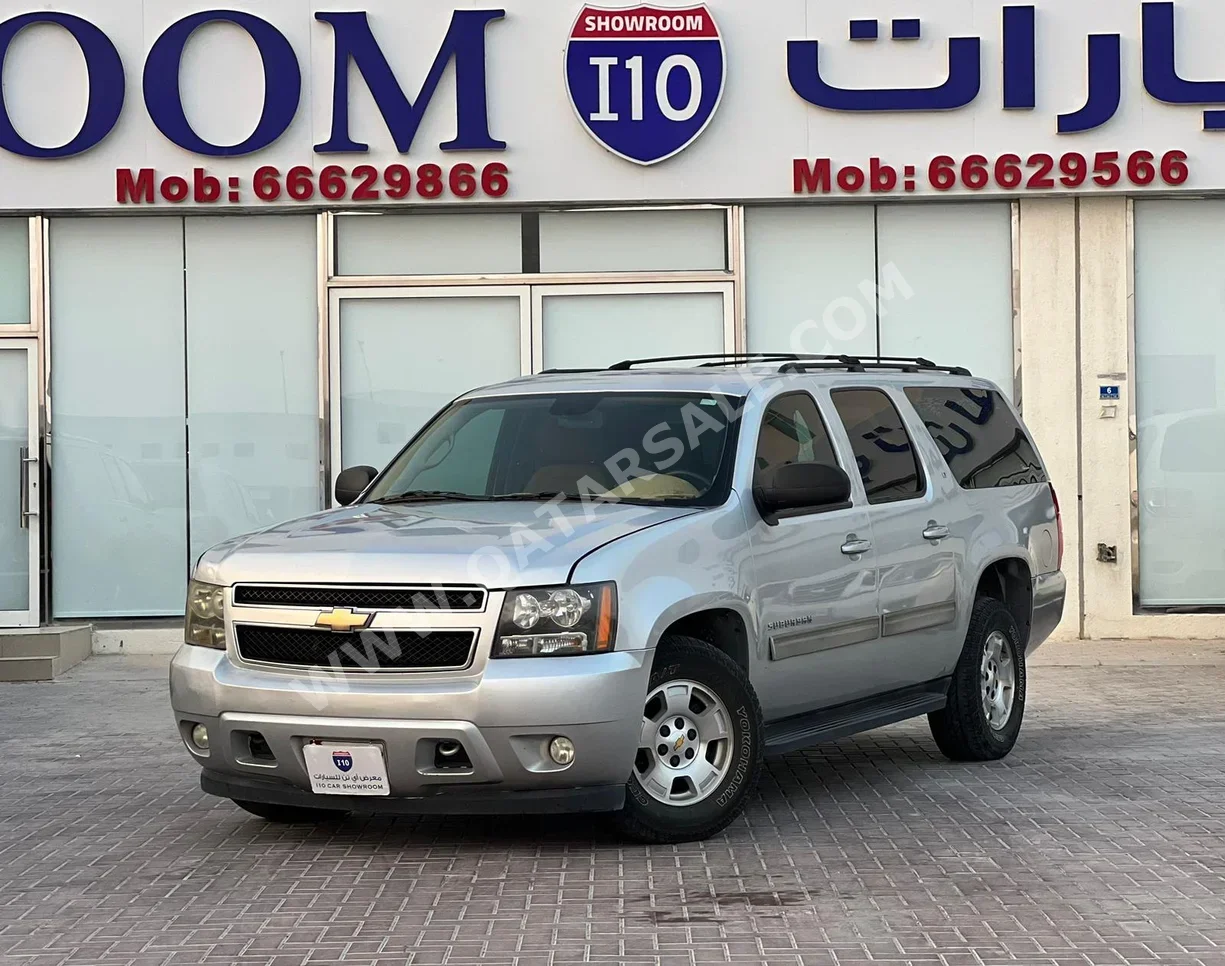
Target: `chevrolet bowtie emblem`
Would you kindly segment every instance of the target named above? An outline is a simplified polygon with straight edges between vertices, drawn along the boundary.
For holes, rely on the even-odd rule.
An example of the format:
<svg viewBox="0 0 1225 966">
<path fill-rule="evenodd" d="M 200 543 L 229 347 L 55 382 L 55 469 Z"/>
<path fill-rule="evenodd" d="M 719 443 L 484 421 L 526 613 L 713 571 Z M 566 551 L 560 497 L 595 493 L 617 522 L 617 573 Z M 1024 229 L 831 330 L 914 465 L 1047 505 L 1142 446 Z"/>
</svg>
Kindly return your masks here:
<svg viewBox="0 0 1225 966">
<path fill-rule="evenodd" d="M 320 614 L 315 626 L 321 628 L 326 628 L 337 633 L 347 633 L 366 628 L 373 621 L 374 614 L 358 614 L 347 608 L 340 608 Z"/>
</svg>

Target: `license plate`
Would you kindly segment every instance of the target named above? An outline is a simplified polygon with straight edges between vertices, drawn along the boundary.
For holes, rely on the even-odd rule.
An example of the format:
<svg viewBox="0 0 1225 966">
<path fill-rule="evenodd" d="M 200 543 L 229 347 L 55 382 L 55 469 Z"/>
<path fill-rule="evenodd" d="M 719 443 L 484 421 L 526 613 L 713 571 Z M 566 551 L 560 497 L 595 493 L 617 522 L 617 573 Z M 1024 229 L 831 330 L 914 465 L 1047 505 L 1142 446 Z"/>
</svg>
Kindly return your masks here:
<svg viewBox="0 0 1225 966">
<path fill-rule="evenodd" d="M 303 750 L 313 793 L 324 795 L 366 796 L 388 796 L 390 792 L 386 765 L 381 746 L 367 743 L 335 743 L 315 740 L 305 744 Z"/>
</svg>

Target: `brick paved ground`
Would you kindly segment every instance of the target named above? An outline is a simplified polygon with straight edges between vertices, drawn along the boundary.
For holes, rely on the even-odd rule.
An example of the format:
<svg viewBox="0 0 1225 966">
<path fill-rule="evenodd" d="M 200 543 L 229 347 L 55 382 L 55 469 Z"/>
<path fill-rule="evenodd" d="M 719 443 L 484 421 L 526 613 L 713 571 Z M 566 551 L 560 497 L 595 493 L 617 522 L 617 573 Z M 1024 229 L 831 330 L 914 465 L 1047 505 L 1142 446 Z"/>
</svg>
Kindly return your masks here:
<svg viewBox="0 0 1225 966">
<path fill-rule="evenodd" d="M 964 766 L 944 762 L 919 721 L 770 762 L 759 798 L 726 834 L 704 844 L 651 848 L 618 845 L 597 820 L 364 820 L 315 831 L 272 827 L 202 793 L 169 722 L 162 660 L 98 657 L 52 685 L 0 685 L 0 962 L 7 964 L 353 963 L 628 964 L 776 963 L 791 966 L 866 962 L 972 964 L 1225 964 L 1225 648 L 1185 648 L 1142 666 L 1067 666 L 1057 650 L 1031 672 L 1031 708 L 1018 750 L 1003 764 Z"/>
</svg>

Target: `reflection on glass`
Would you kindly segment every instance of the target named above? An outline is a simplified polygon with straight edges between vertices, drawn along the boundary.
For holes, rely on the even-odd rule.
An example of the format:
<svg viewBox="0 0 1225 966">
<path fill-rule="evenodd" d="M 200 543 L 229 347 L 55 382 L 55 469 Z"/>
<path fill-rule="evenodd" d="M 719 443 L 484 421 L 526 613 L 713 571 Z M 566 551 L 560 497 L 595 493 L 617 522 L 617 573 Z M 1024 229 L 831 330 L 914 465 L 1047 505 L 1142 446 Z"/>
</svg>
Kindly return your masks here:
<svg viewBox="0 0 1225 966">
<path fill-rule="evenodd" d="M 29 230 L 27 218 L 0 218 L 0 325 L 13 324 L 28 324 L 31 317 L 29 282 Z"/>
<path fill-rule="evenodd" d="M 307 215 L 256 218 L 198 217 L 186 219 L 187 315 L 190 454 L 191 560 L 220 541 L 319 510 L 318 465 L 319 458 L 315 220 Z"/>
<path fill-rule="evenodd" d="M 357 215 L 339 216 L 336 221 L 338 270 L 340 275 L 476 275 L 517 274 L 522 271 L 521 215 L 492 213 L 436 214 L 409 213 L 405 214 Z"/>
<path fill-rule="evenodd" d="M 601 368 L 633 357 L 654 357 L 724 351 L 724 301 L 721 293 L 664 293 L 656 294 L 547 296 L 543 299 L 543 351 L 545 368 Z"/>
<path fill-rule="evenodd" d="M 1047 482 L 1045 471 L 1024 430 L 1000 393 L 994 391 L 949 387 L 906 387 L 905 393 L 922 419 L 959 485 L 969 489 L 1022 485 Z"/>
<path fill-rule="evenodd" d="M 876 315 L 870 299 L 865 300 L 860 285 L 875 280 L 875 236 L 873 207 L 862 205 L 807 205 L 751 208 L 745 212 L 748 347 L 750 351 L 878 355 Z"/>
<path fill-rule="evenodd" d="M 727 219 L 725 209 L 676 209 L 651 211 L 580 211 L 545 213 L 540 216 L 540 270 L 547 273 L 584 272 L 605 272 L 722 271 L 727 269 Z"/>
<path fill-rule="evenodd" d="M 26 350 L 5 349 L 0 342 L 0 611 L 26 611 L 29 607 L 30 566 L 28 533 L 20 526 L 20 461 L 22 448 L 28 446 L 28 373 Z"/>
<path fill-rule="evenodd" d="M 1225 306 L 1221 292 L 1221 267 L 1225 262 L 1225 202 L 1140 201 L 1135 205 L 1137 418 L 1137 492 L 1132 496 L 1139 538 L 1139 602 L 1150 607 L 1225 607 L 1225 363 Z"/>
<path fill-rule="evenodd" d="M 942 364 L 967 367 L 977 376 L 993 380 L 1010 396 L 1013 390 L 1014 370 L 1011 209 L 1007 202 L 936 205 L 882 205 L 877 210 L 878 284 L 881 290 L 879 322 L 881 355 L 928 358 Z M 864 301 L 870 312 L 872 298 Z"/>
<path fill-rule="evenodd" d="M 877 390 L 839 389 L 831 392 L 831 398 L 848 434 L 869 502 L 875 504 L 914 499 L 924 492 L 924 480 L 910 438 L 899 414 L 887 395 Z"/>
<path fill-rule="evenodd" d="M 181 220 L 142 217 L 117 219 L 54 219 L 50 226 L 52 332 L 52 502 L 54 506 L 52 607 L 56 618 L 89 617 L 174 616 L 182 613 L 186 590 L 186 434 L 184 404 L 184 284 Z"/>
<path fill-rule="evenodd" d="M 341 302 L 340 339 L 342 465 L 383 467 L 435 413 L 453 399 L 472 388 L 513 378 L 520 374 L 520 299 L 507 297 L 456 298 L 354 299 Z"/>
<path fill-rule="evenodd" d="M 676 505 L 716 505 L 724 500 L 730 481 L 730 413 L 737 411 L 737 401 L 726 397 L 670 393 L 591 392 L 483 398 L 462 401 L 446 410 L 402 453 L 369 495 L 371 501 L 404 502 L 433 499 L 546 501 L 557 496 L 580 500 L 614 499 L 634 503 Z"/>
</svg>

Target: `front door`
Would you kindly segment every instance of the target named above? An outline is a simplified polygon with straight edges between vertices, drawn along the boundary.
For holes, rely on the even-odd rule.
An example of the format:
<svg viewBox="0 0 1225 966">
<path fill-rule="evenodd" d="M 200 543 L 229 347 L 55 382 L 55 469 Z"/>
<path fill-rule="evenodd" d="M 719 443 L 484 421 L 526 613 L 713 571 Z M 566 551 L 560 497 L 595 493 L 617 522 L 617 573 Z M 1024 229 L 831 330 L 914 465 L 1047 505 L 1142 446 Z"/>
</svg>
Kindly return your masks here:
<svg viewBox="0 0 1225 966">
<path fill-rule="evenodd" d="M 0 626 L 9 627 L 37 626 L 39 622 L 39 557 L 40 543 L 39 518 L 38 428 L 36 344 L 33 340 L 2 340 L 0 344 Z"/>
<path fill-rule="evenodd" d="M 875 655 L 880 635 L 877 596 L 877 568 L 868 513 L 861 491 L 856 484 L 851 506 L 780 518 L 772 524 L 758 518 L 750 531 L 758 587 L 757 614 L 762 636 L 755 669 L 755 683 L 768 719 L 777 719 L 849 701 L 875 692 L 880 671 Z M 806 392 L 789 392 L 772 401 L 765 413 L 755 447 L 756 473 L 786 463 L 809 462 L 841 465 L 813 397 Z M 851 474 L 855 467 L 841 466 Z"/>
</svg>

